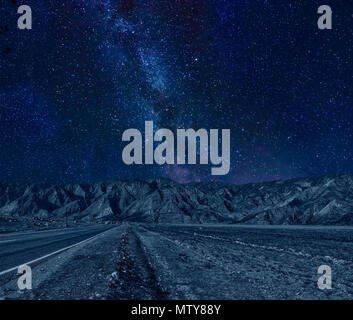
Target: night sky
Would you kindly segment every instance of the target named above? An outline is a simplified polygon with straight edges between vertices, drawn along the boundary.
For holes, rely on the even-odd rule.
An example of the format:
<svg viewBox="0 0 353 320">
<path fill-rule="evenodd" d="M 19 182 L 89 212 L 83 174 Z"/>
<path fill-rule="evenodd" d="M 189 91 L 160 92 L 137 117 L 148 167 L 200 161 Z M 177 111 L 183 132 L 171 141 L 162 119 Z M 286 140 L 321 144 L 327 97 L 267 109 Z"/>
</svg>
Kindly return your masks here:
<svg viewBox="0 0 353 320">
<path fill-rule="evenodd" d="M 20 1 L 0 0 L 0 26 L 8 26 L 0 30 L 0 181 L 21 183 L 38 182 L 58 183 L 93 182 L 111 178 L 124 179 L 138 179 L 166 177 L 182 182 L 219 180 L 234 183 L 257 182 L 298 177 L 353 172 L 353 1 L 187 0 L 28 0 Z M 121 142 L 122 132 L 131 127 L 142 130 L 146 120 L 153 120 L 156 128 L 231 129 L 231 170 L 227 176 L 211 176 L 211 165 L 125 166 L 120 157 L 125 143 Z M 17 7 L 22 4 L 30 5 L 33 12 L 33 29 L 21 31 L 17 27 Z M 331 5 L 333 12 L 333 30 L 317 30 L 318 6 L 324 4 Z"/>
</svg>

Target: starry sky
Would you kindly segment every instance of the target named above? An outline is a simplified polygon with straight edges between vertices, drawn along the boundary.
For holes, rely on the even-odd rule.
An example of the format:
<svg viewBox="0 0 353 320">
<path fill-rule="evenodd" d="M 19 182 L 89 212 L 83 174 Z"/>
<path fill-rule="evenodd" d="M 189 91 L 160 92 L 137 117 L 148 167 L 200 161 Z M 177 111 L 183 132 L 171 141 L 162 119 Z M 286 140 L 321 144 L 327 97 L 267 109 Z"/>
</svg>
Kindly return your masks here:
<svg viewBox="0 0 353 320">
<path fill-rule="evenodd" d="M 2 181 L 23 183 L 38 182 L 58 183 L 93 182 L 111 178 L 126 179 L 140 179 L 167 177 L 182 183 L 214 180 L 235 183 L 257 182 L 298 177 L 353 172 L 353 1 L 221 0 L 0 0 L 0 130 L 0 176 Z M 121 142 L 122 132 L 131 127 L 142 130 L 146 120 L 153 120 L 156 128 L 231 129 L 231 170 L 227 176 L 212 176 L 210 165 L 154 165 L 126 166 L 121 159 L 122 150 L 126 143 Z M 323 4 L 331 5 L 333 12 L 333 30 L 317 30 L 317 8 Z M 31 6 L 33 13 L 33 30 L 17 30 L 17 8 L 23 4 Z"/>
</svg>

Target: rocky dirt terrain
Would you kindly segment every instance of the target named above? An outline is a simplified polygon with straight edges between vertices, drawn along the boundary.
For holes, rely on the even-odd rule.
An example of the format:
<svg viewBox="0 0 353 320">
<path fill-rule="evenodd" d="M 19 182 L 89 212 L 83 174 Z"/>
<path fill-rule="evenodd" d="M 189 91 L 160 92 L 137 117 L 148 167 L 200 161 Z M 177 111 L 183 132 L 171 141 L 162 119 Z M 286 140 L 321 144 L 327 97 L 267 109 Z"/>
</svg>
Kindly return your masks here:
<svg viewBox="0 0 353 320">
<path fill-rule="evenodd" d="M 353 284 L 352 280 L 353 268 L 353 228 L 347 227 L 241 226 L 214 226 L 134 224 L 124 223 L 98 236 L 95 240 L 68 250 L 33 267 L 33 290 L 22 294 L 16 288 L 16 274 L 8 275 L 6 279 L 1 279 L 1 297 L 6 298 L 35 299 L 353 299 Z M 319 266 L 324 264 L 332 267 L 332 290 L 319 290 L 317 284 Z"/>
<path fill-rule="evenodd" d="M 101 222 L 119 222 L 123 221 L 155 223 L 182 223 L 267 224 L 311 225 L 353 225 L 353 177 L 348 175 L 316 177 L 314 178 L 301 178 L 292 180 L 242 185 L 233 185 L 213 182 L 182 185 L 167 179 L 162 179 L 147 181 L 109 181 L 93 184 L 47 185 L 42 184 L 26 185 L 0 184 L 0 232 L 30 228 L 40 228 Z"/>
</svg>

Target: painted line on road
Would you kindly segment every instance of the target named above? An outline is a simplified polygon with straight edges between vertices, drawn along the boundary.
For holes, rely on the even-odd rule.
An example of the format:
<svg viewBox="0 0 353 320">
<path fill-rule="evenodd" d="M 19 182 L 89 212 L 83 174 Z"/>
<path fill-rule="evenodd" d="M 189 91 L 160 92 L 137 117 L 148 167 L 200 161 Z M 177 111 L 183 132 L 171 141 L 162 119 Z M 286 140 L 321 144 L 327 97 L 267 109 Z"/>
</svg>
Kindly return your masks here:
<svg viewBox="0 0 353 320">
<path fill-rule="evenodd" d="M 9 235 L 21 235 L 19 236 L 33 234 L 47 233 L 59 231 L 63 231 L 63 233 L 64 233 L 77 230 L 75 227 L 71 227 L 69 228 L 57 228 L 44 230 L 36 231 L 30 231 L 16 232 L 4 233 L 0 234 L 0 238 L 1 237 Z M 81 226 L 77 228 L 85 228 Z M 96 226 L 89 226 L 93 228 Z"/>
<path fill-rule="evenodd" d="M 16 239 L 12 239 L 14 240 L 8 240 L 0 241 L 0 244 L 5 243 L 14 242 L 18 240 Z"/>
<path fill-rule="evenodd" d="M 21 266 L 25 265 L 29 265 L 42 260 L 51 256 L 57 254 L 74 247 L 87 242 L 115 228 L 112 228 L 87 239 L 64 248 L 60 249 L 56 251 L 45 255 L 41 257 L 30 261 L 19 265 L 15 267 L 0 272 L 0 276 L 1 276 L 8 273 L 18 269 Z"/>
</svg>

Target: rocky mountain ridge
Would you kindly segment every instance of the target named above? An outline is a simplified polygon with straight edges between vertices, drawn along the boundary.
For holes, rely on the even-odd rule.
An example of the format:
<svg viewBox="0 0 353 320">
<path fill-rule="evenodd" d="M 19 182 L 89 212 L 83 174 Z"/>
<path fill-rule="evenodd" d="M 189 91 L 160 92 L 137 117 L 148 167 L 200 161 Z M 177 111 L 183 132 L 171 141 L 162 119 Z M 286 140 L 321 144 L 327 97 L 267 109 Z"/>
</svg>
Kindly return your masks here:
<svg viewBox="0 0 353 320">
<path fill-rule="evenodd" d="M 313 178 L 300 178 L 284 181 L 278 181 L 240 185 L 234 185 L 215 182 L 182 184 L 166 179 L 139 181 L 122 181 L 114 180 L 91 184 L 48 185 L 44 184 L 31 184 L 23 185 L 0 183 L 0 221 L 23 221 L 27 223 L 66 224 L 127 221 L 157 223 L 230 223 L 263 224 L 336 225 L 353 225 L 353 175 L 338 175 Z"/>
</svg>

